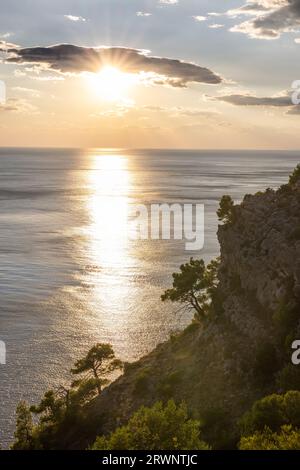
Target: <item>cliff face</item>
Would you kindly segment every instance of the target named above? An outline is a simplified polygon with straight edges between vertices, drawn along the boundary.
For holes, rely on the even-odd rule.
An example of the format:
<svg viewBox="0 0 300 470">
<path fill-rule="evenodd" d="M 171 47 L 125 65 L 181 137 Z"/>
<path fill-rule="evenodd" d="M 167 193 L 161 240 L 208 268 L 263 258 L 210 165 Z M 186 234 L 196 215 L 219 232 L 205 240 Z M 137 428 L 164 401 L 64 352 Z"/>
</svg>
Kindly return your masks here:
<svg viewBox="0 0 300 470">
<path fill-rule="evenodd" d="M 291 342 L 300 336 L 300 181 L 281 188 L 277 191 L 270 190 L 253 196 L 245 196 L 244 201 L 234 208 L 234 218 L 232 222 L 219 227 L 218 233 L 221 249 L 221 261 L 219 273 L 219 284 L 217 294 L 213 300 L 212 317 L 205 325 L 192 325 L 184 332 L 166 343 L 159 346 L 150 354 L 136 363 L 126 367 L 124 374 L 88 406 L 88 427 L 77 432 L 77 437 L 67 447 L 85 447 L 94 440 L 97 434 L 109 432 L 127 420 L 133 412 L 143 404 L 150 405 L 159 400 L 165 400 L 171 397 L 178 401 L 185 400 L 194 416 L 200 418 L 203 424 L 203 438 L 216 448 L 227 448 L 233 446 L 237 435 L 237 421 L 256 399 L 280 390 L 278 378 L 282 370 L 290 364 Z"/>
<path fill-rule="evenodd" d="M 253 292 L 260 305 L 268 310 L 274 312 L 280 303 L 285 300 L 286 295 L 292 295 L 296 299 L 300 299 L 300 207 L 299 184 L 292 189 L 275 191 L 269 190 L 264 193 L 253 196 L 245 196 L 243 203 L 236 208 L 236 222 L 231 226 L 221 226 L 218 233 L 222 254 L 222 264 L 224 268 L 221 272 L 221 288 L 229 294 L 228 287 L 231 277 L 235 275 L 239 276 L 241 286 L 245 291 Z"/>
</svg>

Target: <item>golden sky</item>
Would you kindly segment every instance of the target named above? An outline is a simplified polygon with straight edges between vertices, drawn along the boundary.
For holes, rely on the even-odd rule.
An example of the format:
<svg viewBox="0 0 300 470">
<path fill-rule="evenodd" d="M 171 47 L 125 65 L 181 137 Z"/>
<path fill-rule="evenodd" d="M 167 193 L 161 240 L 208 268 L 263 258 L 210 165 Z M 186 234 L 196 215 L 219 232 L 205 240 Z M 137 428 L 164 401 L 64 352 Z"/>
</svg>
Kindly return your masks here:
<svg viewBox="0 0 300 470">
<path fill-rule="evenodd" d="M 298 59 L 300 43 L 300 0 L 227 0 L 226 5 L 218 0 L 87 0 L 83 2 L 61 1 L 29 0 L 26 4 L 13 0 L 0 7 L 0 44 L 1 48 L 0 79 L 6 84 L 6 101 L 0 104 L 0 146 L 100 147 L 153 148 L 157 147 L 188 148 L 298 148 L 300 144 L 298 129 L 299 108 L 291 103 L 291 83 L 298 79 Z"/>
</svg>

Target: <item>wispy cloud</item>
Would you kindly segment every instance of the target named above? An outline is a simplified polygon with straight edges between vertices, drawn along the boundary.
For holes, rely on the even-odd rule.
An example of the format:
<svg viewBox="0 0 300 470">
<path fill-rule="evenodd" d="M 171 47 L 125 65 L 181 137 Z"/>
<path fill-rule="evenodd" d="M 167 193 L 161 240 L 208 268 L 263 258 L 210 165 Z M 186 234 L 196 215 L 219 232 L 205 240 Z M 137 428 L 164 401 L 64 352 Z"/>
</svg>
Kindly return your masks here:
<svg viewBox="0 0 300 470">
<path fill-rule="evenodd" d="M 18 93 L 25 94 L 27 94 L 34 98 L 39 98 L 40 96 L 40 92 L 37 90 L 30 88 L 19 86 L 15 86 L 17 87 L 13 87 L 12 90 Z"/>
<path fill-rule="evenodd" d="M 8 32 L 6 33 L 0 34 L 0 39 L 7 39 L 12 36 L 12 33 Z"/>
<path fill-rule="evenodd" d="M 33 105 L 26 100 L 25 99 L 9 98 L 6 103 L 2 104 L 0 104 L 0 112 L 12 112 L 16 113 L 33 114 L 37 113 L 38 111 L 37 107 Z"/>
</svg>

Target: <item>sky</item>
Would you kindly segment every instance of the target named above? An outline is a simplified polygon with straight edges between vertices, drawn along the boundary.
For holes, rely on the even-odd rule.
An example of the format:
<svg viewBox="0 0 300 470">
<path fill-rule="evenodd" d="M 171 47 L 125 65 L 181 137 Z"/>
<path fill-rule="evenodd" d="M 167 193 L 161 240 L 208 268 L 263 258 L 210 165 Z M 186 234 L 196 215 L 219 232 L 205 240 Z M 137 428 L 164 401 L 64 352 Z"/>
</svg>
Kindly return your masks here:
<svg viewBox="0 0 300 470">
<path fill-rule="evenodd" d="M 0 78 L 6 87 L 6 101 L 0 99 L 0 146 L 139 148 L 203 148 L 300 149 L 300 107 L 292 103 L 292 83 L 300 79 L 299 61 L 300 41 L 300 0 L 50 0 L 0 0 Z"/>
</svg>

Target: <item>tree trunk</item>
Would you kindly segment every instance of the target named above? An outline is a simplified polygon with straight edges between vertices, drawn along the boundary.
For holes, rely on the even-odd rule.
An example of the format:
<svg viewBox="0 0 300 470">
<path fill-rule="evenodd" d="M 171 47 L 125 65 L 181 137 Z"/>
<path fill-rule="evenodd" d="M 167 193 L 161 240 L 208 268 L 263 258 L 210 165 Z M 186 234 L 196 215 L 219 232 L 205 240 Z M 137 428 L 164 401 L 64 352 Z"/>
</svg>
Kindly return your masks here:
<svg viewBox="0 0 300 470">
<path fill-rule="evenodd" d="M 99 378 L 97 374 L 97 372 L 95 368 L 93 368 L 93 372 L 94 376 L 97 381 L 97 385 L 96 385 L 98 393 L 98 395 L 100 395 L 102 390 L 101 391 L 101 386 L 99 382 Z"/>
</svg>

